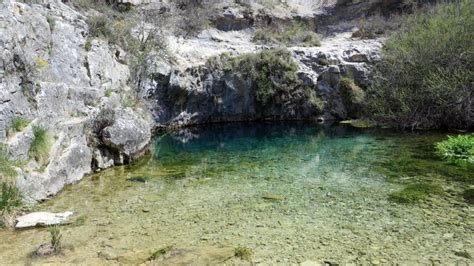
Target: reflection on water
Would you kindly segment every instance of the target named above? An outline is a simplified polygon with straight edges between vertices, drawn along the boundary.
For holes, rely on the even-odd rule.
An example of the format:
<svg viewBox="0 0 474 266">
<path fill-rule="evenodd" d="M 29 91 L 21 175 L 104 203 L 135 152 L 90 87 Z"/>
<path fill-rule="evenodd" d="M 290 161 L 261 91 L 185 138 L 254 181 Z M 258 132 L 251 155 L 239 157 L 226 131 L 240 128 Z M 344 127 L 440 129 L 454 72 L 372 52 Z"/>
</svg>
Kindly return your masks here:
<svg viewBox="0 0 474 266">
<path fill-rule="evenodd" d="M 41 210 L 58 211 L 74 210 L 81 222 L 63 228 L 65 245 L 69 247 L 63 255 L 34 261 L 41 263 L 142 263 L 156 250 L 171 245 L 178 251 L 162 263 L 175 264 L 193 262 L 199 264 L 241 264 L 241 260 L 233 256 L 233 249 L 238 246 L 248 247 L 254 251 L 252 262 L 268 264 L 298 263 L 308 260 L 320 262 L 354 262 L 359 263 L 392 261 L 410 263 L 443 263 L 470 262 L 458 254 L 473 253 L 473 210 L 458 196 L 464 184 L 457 181 L 472 179 L 472 172 L 447 165 L 433 155 L 433 143 L 443 138 L 443 134 L 425 133 L 397 133 L 388 131 L 364 130 L 341 126 L 324 126 L 306 123 L 249 123 L 218 125 L 188 129 L 175 133 L 157 137 L 151 156 L 132 165 L 111 169 L 87 178 L 79 184 L 69 187 L 56 198 L 40 206 Z M 19 264 L 28 261 L 27 254 L 48 238 L 47 231 L 40 229 L 19 232 L 2 231 L 0 237 L 5 240 L 0 245 L 0 261 Z M 445 192 L 431 197 L 425 202 L 413 205 L 399 205 L 386 200 L 389 194 L 402 188 L 404 183 L 415 179 L 429 180 L 443 185 Z M 131 182 L 130 178 L 147 182 Z"/>
</svg>

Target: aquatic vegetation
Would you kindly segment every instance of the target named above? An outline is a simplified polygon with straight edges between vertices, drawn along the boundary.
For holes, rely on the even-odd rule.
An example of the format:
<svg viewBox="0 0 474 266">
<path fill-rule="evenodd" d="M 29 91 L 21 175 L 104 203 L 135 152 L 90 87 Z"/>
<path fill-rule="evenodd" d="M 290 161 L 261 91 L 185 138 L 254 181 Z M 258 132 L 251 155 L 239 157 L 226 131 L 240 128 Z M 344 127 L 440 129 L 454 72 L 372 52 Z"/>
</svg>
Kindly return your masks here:
<svg viewBox="0 0 474 266">
<path fill-rule="evenodd" d="M 34 126 L 33 129 L 33 140 L 30 146 L 29 151 L 28 153 L 29 157 L 34 159 L 41 164 L 43 164 L 47 161 L 49 156 L 50 142 L 49 136 L 47 131 L 45 128 L 38 126 Z"/>
<path fill-rule="evenodd" d="M 16 208 L 20 207 L 22 204 L 22 200 L 20 192 L 17 187 L 13 184 L 5 182 L 3 182 L 1 186 L 0 205 L 0 214 L 4 214 L 9 212 Z"/>
<path fill-rule="evenodd" d="M 473 204 L 474 204 L 474 188 L 468 188 L 470 189 L 466 189 L 463 193 L 463 197 L 468 203 Z"/>
<path fill-rule="evenodd" d="M 144 183 L 148 182 L 151 178 L 152 177 L 146 176 L 137 176 L 129 178 L 126 180 L 133 182 L 137 182 Z"/>
<path fill-rule="evenodd" d="M 413 203 L 417 202 L 426 198 L 432 194 L 436 194 L 442 192 L 442 188 L 438 185 L 431 184 L 425 183 L 417 183 L 415 184 L 407 185 L 403 190 L 393 193 L 389 195 L 389 200 L 399 203 Z"/>
<path fill-rule="evenodd" d="M 272 194 L 268 193 L 270 194 L 266 194 L 262 196 L 263 199 L 273 201 L 278 201 L 285 200 L 285 197 L 281 195 Z"/>
<path fill-rule="evenodd" d="M 198 254 L 206 258 L 218 256 L 219 261 L 240 264 L 250 264 L 240 258 L 246 256 L 245 247 L 252 251 L 249 260 L 265 264 L 296 264 L 317 254 L 326 257 L 335 256 L 333 262 L 342 262 L 347 257 L 358 253 L 362 246 L 392 246 L 384 251 L 386 258 L 397 258 L 401 261 L 437 256 L 443 264 L 449 264 L 453 259 L 468 260 L 453 254 L 474 239 L 469 230 L 471 209 L 466 207 L 461 193 L 472 185 L 456 181 L 462 176 L 473 175 L 467 169 L 443 162 L 435 153 L 435 143 L 446 137 L 444 132 L 399 132 L 377 128 L 369 129 L 357 129 L 347 125 L 324 126 L 316 123 L 287 122 L 283 123 L 244 123 L 212 125 L 189 129 L 196 137 L 183 142 L 183 134 L 171 132 L 156 140 L 152 155 L 130 165 L 115 167 L 87 177 L 77 185 L 69 186 L 55 198 L 40 205 L 37 210 L 59 212 L 73 207 L 75 212 L 88 218 L 84 224 L 77 222 L 67 225 L 63 247 L 67 249 L 66 241 L 75 244 L 73 252 L 64 252 L 64 255 L 47 257 L 44 261 L 67 264 L 85 260 L 91 264 L 107 264 L 107 258 L 126 264 L 156 264 L 162 261 L 171 264 Z M 0 255 L 6 263 L 23 264 L 28 252 L 44 241 L 44 234 L 29 234 L 0 230 L 0 239 L 8 239 L 0 244 Z M 444 186 L 441 190 L 420 189 L 426 201 L 407 206 L 386 200 L 390 193 L 418 183 Z M 150 184 L 133 183 L 127 179 L 137 177 L 151 177 Z M 400 243 L 399 233 L 417 240 Z M 438 241 L 445 232 L 464 236 L 448 238 Z M 214 252 L 207 248 L 218 244 L 220 249 Z M 388 224 L 397 231 L 386 230 Z M 164 248 L 171 244 L 175 245 L 173 249 Z M 31 229 L 40 232 L 44 229 Z"/>
<path fill-rule="evenodd" d="M 461 257 L 468 259 L 472 259 L 472 257 L 469 252 L 468 252 L 464 250 L 465 251 L 458 251 L 454 252 L 455 255 Z"/>
<path fill-rule="evenodd" d="M 82 215 L 78 217 L 70 224 L 73 226 L 83 226 L 87 220 L 88 217 L 86 215 Z"/>
<path fill-rule="evenodd" d="M 464 166 L 468 164 L 474 164 L 474 134 L 469 135 L 448 136 L 448 140 L 443 141 L 436 144 L 437 154 L 451 163 L 461 166 Z"/>
<path fill-rule="evenodd" d="M 253 250 L 251 248 L 245 247 L 240 246 L 240 247 L 235 248 L 234 253 L 235 257 L 237 257 L 243 260 L 250 261 L 253 254 Z"/>
<path fill-rule="evenodd" d="M 147 261 L 152 261 L 157 260 L 164 256 L 165 255 L 173 249 L 173 247 L 174 246 L 170 245 L 156 251 L 149 257 Z"/>
</svg>

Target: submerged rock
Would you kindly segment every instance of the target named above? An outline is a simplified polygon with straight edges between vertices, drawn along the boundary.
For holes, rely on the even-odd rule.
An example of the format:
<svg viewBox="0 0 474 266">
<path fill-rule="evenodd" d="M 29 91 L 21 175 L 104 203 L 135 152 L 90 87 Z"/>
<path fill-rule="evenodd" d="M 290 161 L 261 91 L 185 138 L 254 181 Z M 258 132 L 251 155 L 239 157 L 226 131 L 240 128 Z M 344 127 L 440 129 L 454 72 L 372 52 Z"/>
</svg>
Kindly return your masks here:
<svg viewBox="0 0 474 266">
<path fill-rule="evenodd" d="M 56 253 L 56 251 L 54 247 L 51 243 L 45 243 L 41 245 L 40 245 L 37 250 L 33 253 L 33 256 L 41 257 L 44 256 L 48 256 L 52 255 Z"/>
<path fill-rule="evenodd" d="M 67 212 L 61 213 L 39 212 L 31 213 L 17 218 L 15 228 L 26 228 L 40 226 L 49 226 L 54 225 L 65 224 L 74 213 L 69 211 Z"/>
</svg>

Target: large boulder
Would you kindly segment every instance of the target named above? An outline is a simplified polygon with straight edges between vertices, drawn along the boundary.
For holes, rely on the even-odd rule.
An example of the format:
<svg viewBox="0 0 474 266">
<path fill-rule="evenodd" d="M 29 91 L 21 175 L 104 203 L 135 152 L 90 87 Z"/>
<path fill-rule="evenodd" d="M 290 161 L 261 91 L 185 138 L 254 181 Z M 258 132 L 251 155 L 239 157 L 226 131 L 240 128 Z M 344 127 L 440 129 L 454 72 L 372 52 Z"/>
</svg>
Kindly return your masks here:
<svg viewBox="0 0 474 266">
<path fill-rule="evenodd" d="M 103 143 L 109 148 L 117 153 L 118 156 L 115 162 L 117 164 L 123 164 L 135 160 L 146 152 L 151 139 L 151 124 L 141 117 L 131 109 L 127 108 L 128 109 L 117 109 L 115 112 L 115 122 L 111 125 L 106 127 L 101 131 Z"/>
</svg>

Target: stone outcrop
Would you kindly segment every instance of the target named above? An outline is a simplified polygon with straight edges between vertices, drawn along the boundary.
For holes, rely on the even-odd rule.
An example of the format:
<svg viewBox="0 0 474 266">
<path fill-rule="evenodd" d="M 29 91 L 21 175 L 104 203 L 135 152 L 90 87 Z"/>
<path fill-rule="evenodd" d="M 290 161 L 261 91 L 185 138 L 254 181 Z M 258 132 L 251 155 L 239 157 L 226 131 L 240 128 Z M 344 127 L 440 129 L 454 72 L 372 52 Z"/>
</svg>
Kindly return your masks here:
<svg viewBox="0 0 474 266">
<path fill-rule="evenodd" d="M 25 166 L 19 169 L 16 183 L 28 201 L 37 201 L 46 199 L 56 194 L 67 184 L 78 182 L 85 175 L 93 171 L 94 154 L 101 153 L 97 149 L 106 147 L 96 147 L 90 144 L 90 123 L 95 114 L 105 108 L 117 108 L 121 106 L 124 95 L 133 95 L 133 91 L 128 86 L 130 75 L 129 67 L 116 57 L 118 47 L 110 46 L 105 40 L 95 39 L 90 42 L 90 49 L 85 47 L 89 31 L 85 16 L 59 0 L 50 0 L 43 4 L 27 4 L 10 0 L 5 0 L 0 6 L 0 49 L 1 53 L 0 70 L 0 138 L 5 144 L 11 159 L 25 161 Z M 130 160 L 135 159 L 139 154 L 132 146 L 137 143 L 137 150 L 143 150 L 150 139 L 151 122 L 142 118 L 146 116 L 146 110 L 130 110 L 126 111 L 126 122 L 118 122 L 140 125 L 141 134 L 132 134 L 124 135 L 112 128 L 109 133 L 113 144 L 119 141 L 113 148 L 115 152 L 127 154 Z M 47 157 L 41 163 L 29 154 L 30 147 L 35 138 L 34 132 L 37 127 L 45 129 L 48 143 Z M 5 132 L 13 120 L 20 117 L 26 118 L 32 122 L 25 128 L 7 137 Z"/>
<path fill-rule="evenodd" d="M 42 212 L 36 212 L 32 213 L 17 217 L 16 221 L 15 228 L 25 228 L 41 226 L 47 226 L 58 225 L 66 223 L 73 214 L 73 212 L 56 213 Z"/>
<path fill-rule="evenodd" d="M 381 40 L 352 40 L 349 33 L 328 40 L 320 47 L 305 48 L 299 47 L 289 48 L 295 61 L 299 65 L 298 76 L 306 85 L 311 87 L 324 101 L 324 112 L 316 112 L 309 107 L 308 102 L 294 102 L 292 109 L 260 105 L 256 99 L 256 90 L 254 82 L 240 73 L 229 71 L 205 63 L 185 68 L 156 61 L 150 69 L 149 78 L 142 90 L 142 95 L 152 103 L 155 119 L 159 126 L 182 126 L 215 122 L 266 120 L 324 120 L 345 119 L 352 116 L 346 109 L 342 101 L 339 85 L 340 77 L 350 77 L 359 85 L 363 87 L 369 85 L 371 65 L 380 58 L 379 52 L 382 44 Z M 264 48 L 249 44 L 243 51 L 257 51 Z M 192 55 L 187 54 L 182 57 L 192 59 Z"/>
</svg>

